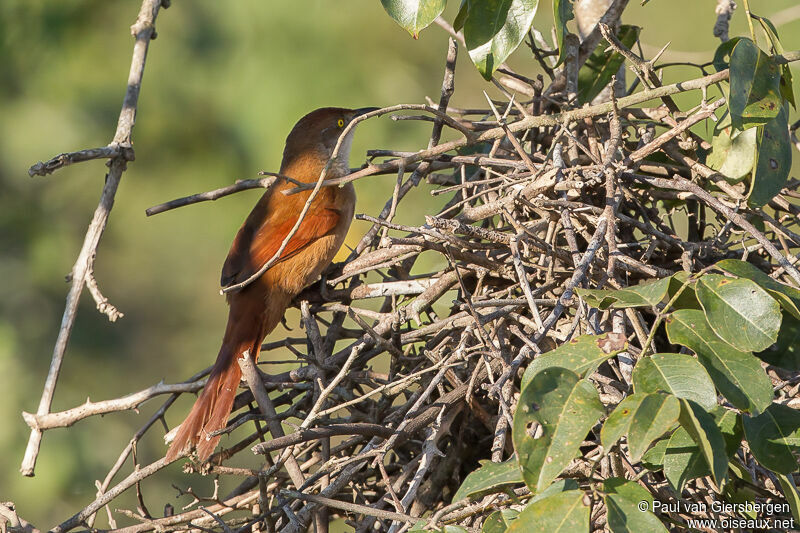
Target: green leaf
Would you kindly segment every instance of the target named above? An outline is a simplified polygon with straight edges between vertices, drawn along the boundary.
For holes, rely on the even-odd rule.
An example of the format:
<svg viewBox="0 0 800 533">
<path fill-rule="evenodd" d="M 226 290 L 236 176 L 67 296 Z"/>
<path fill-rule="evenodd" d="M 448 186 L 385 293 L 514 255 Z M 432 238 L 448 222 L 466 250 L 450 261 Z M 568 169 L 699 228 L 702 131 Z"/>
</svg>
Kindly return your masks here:
<svg viewBox="0 0 800 533">
<path fill-rule="evenodd" d="M 745 436 L 748 442 L 752 454 L 761 465 L 777 473 L 790 474 L 798 470 L 798 463 L 792 452 L 798 450 L 800 446 L 800 412 L 785 405 L 774 403 L 761 414 L 755 417 L 744 417 L 743 422 Z"/>
<path fill-rule="evenodd" d="M 690 400 L 680 399 L 680 421 L 682 426 L 689 434 L 698 446 L 707 463 L 711 469 L 712 477 L 719 488 L 727 476 L 727 458 L 724 438 L 713 417 L 701 407 Z"/>
<path fill-rule="evenodd" d="M 463 27 L 465 42 L 471 58 L 481 74 L 488 82 L 491 78 L 494 72 L 520 44 L 527 34 L 538 6 L 538 0 L 468 0 L 467 17 Z"/>
<path fill-rule="evenodd" d="M 536 374 L 546 368 L 555 366 L 572 370 L 581 377 L 591 374 L 600 364 L 609 358 L 627 349 L 627 341 L 624 335 L 610 332 L 599 335 L 585 335 L 575 338 L 555 349 L 545 353 L 533 360 L 524 373 L 521 382 L 521 388 L 523 392 Z"/>
<path fill-rule="evenodd" d="M 780 77 L 778 66 L 774 59 L 759 49 L 750 39 L 741 38 L 732 50 L 730 65 L 730 94 L 729 107 L 733 127 L 742 130 L 746 129 L 752 126 L 764 124 L 776 116 L 781 108 L 781 97 L 779 93 Z"/>
<path fill-rule="evenodd" d="M 501 463 L 496 463 L 486 460 L 480 462 L 480 467 L 468 474 L 453 497 L 454 502 L 458 501 L 464 498 L 483 494 L 489 492 L 495 492 L 499 489 L 504 486 L 523 483 L 522 474 L 515 456 Z"/>
<path fill-rule="evenodd" d="M 608 510 L 607 519 L 608 529 L 613 533 L 666 532 L 668 531 L 660 520 L 649 510 L 642 511 L 640 507 L 641 502 L 648 502 L 647 510 L 652 508 L 653 498 L 651 494 L 637 483 L 619 478 L 610 478 L 604 481 L 604 501 Z"/>
<path fill-rule="evenodd" d="M 574 457 L 578 455 L 580 446 L 587 434 L 604 410 L 597 391 L 589 381 L 580 379 L 575 372 L 564 368 L 552 367 L 543 370 L 534 376 L 529 386 L 523 389 L 514 418 L 512 437 L 525 481 L 533 493 L 542 491 L 557 477 Z"/>
<path fill-rule="evenodd" d="M 382 5 L 386 11 L 399 25 L 405 29 L 417 40 L 420 31 L 432 23 L 443 11 L 446 5 L 446 0 L 381 0 Z"/>
<path fill-rule="evenodd" d="M 628 448 L 632 462 L 638 462 L 651 443 L 673 428 L 678 419 L 680 412 L 680 405 L 678 399 L 672 395 L 659 393 L 634 394 L 624 399 L 609 416 L 601 431 L 601 441 L 604 449 L 608 450 L 623 434 L 627 434 Z"/>
<path fill-rule="evenodd" d="M 588 305 L 604 310 L 610 307 L 617 308 L 642 307 L 644 306 L 651 307 L 661 302 L 667 294 L 670 278 L 666 277 L 655 281 L 645 282 L 638 285 L 616 290 L 605 290 L 577 288 L 576 291 Z"/>
<path fill-rule="evenodd" d="M 642 463 L 648 470 L 655 471 L 659 470 L 663 468 L 665 454 L 669 441 L 669 437 L 658 441 L 642 456 Z"/>
<path fill-rule="evenodd" d="M 760 207 L 768 203 L 784 187 L 789 176 L 792 160 L 791 142 L 788 127 L 788 105 L 779 105 L 779 113 L 775 118 L 758 128 L 756 160 L 748 198 L 748 205 L 752 207 Z"/>
<path fill-rule="evenodd" d="M 777 30 L 773 24 L 769 19 L 755 15 L 751 13 L 751 17 L 759 21 L 763 28 L 765 33 L 770 41 L 774 54 L 781 55 L 785 52 L 778 36 Z M 780 93 L 792 106 L 796 108 L 793 91 L 792 76 L 791 71 L 788 64 L 783 64 L 781 67 Z"/>
<path fill-rule="evenodd" d="M 792 477 L 782 474 L 776 474 L 785 497 L 791 508 L 792 516 L 796 522 L 800 522 L 800 495 Z"/>
<path fill-rule="evenodd" d="M 758 351 L 766 349 L 777 340 L 781 317 L 779 303 L 754 282 L 747 279 L 734 279 L 716 274 L 705 274 L 697 283 L 697 296 L 706 315 L 709 324 L 716 334 L 731 345 L 746 351 Z"/>
<path fill-rule="evenodd" d="M 734 37 L 729 40 L 720 44 L 717 48 L 712 62 L 714 67 L 717 72 L 730 68 L 730 56 L 734 48 L 741 38 L 739 37 Z"/>
<path fill-rule="evenodd" d="M 555 67 L 560 66 L 566 57 L 565 53 L 564 40 L 565 36 L 568 32 L 567 21 L 574 19 L 573 7 L 572 0 L 553 0 L 554 25 L 556 36 L 556 40 L 559 51 L 558 59 Z"/>
<path fill-rule="evenodd" d="M 493 513 L 485 520 L 481 529 L 481 533 L 505 533 L 507 529 L 519 514 L 519 512 L 511 509 L 503 509 Z"/>
<path fill-rule="evenodd" d="M 558 493 L 530 503 L 521 511 L 517 518 L 507 530 L 507 533 L 574 533 L 590 531 L 590 500 L 581 490 L 572 490 Z"/>
<path fill-rule="evenodd" d="M 737 408 L 752 413 L 760 413 L 772 403 L 773 393 L 771 381 L 762 368 L 759 360 L 749 353 L 737 350 L 715 335 L 701 311 L 687 309 L 675 311 L 667 318 L 666 331 L 670 342 L 686 346 L 697 354 L 699 362 L 705 367 L 718 390 Z"/>
<path fill-rule="evenodd" d="M 741 445 L 743 434 L 743 428 L 741 420 L 742 416 L 735 411 L 717 405 L 710 413 L 714 419 L 717 426 L 719 428 L 725 442 L 726 457 L 730 458 L 734 455 Z"/>
<path fill-rule="evenodd" d="M 610 82 L 612 78 L 618 71 L 625 58 L 619 53 L 611 51 L 606 51 L 607 45 L 603 40 L 595 49 L 578 74 L 578 99 L 580 104 L 591 102 Z M 632 48 L 639 36 L 640 28 L 635 26 L 622 25 L 617 35 L 621 42 L 628 48 Z"/>
<path fill-rule="evenodd" d="M 729 125 L 715 130 L 712 142 L 712 151 L 707 157 L 706 165 L 724 175 L 730 183 L 738 183 L 751 173 L 755 160 L 756 138 L 757 128 L 750 128 L 743 131 L 736 130 Z"/>
<path fill-rule="evenodd" d="M 666 478 L 680 496 L 687 482 L 693 479 L 710 474 L 708 466 L 701 453 L 699 448 L 687 431 L 683 428 L 680 428 L 673 433 L 668 442 L 663 459 L 663 470 Z"/>
<path fill-rule="evenodd" d="M 463 27 L 467 17 L 468 13 L 468 0 L 461 0 L 459 10 L 453 22 L 453 26 L 455 31 L 460 31 Z"/>
<path fill-rule="evenodd" d="M 717 405 L 717 394 L 710 376 L 699 362 L 689 355 L 673 353 L 661 353 L 640 359 L 634 368 L 632 375 L 634 390 L 638 393 L 649 393 L 661 391 L 668 392 L 679 398 L 691 399 L 707 409 L 711 409 Z"/>
<path fill-rule="evenodd" d="M 800 319 L 800 290 L 777 281 L 772 278 L 752 264 L 744 261 L 733 259 L 726 259 L 718 262 L 715 266 L 720 269 L 740 277 L 752 280 L 765 290 L 778 301 L 783 308 L 788 311 L 797 318 Z"/>
<path fill-rule="evenodd" d="M 800 371 L 800 320 L 788 313 L 784 313 L 777 342 L 765 350 L 755 354 L 762 360 L 772 365 L 793 371 Z"/>
<path fill-rule="evenodd" d="M 673 274 L 670 278 L 670 282 L 667 296 L 670 301 L 678 294 L 677 298 L 672 305 L 672 310 L 683 309 L 702 309 L 696 297 L 696 292 L 694 288 L 697 283 L 693 280 L 689 280 L 690 273 L 683 271 Z M 680 294 L 677 293 L 680 289 Z"/>
<path fill-rule="evenodd" d="M 570 490 L 577 490 L 579 487 L 578 483 L 574 479 L 568 478 L 566 479 L 559 479 L 542 491 L 535 494 L 530 501 L 532 502 L 537 501 L 558 493 Z"/>
</svg>

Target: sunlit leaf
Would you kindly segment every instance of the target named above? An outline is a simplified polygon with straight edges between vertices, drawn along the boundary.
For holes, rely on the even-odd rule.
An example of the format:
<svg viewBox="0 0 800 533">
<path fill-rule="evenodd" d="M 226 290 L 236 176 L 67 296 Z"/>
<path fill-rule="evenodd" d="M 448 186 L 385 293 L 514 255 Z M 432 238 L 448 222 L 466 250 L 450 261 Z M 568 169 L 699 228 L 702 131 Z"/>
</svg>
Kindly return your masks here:
<svg viewBox="0 0 800 533">
<path fill-rule="evenodd" d="M 733 346 L 745 351 L 763 351 L 777 340 L 781 317 L 779 303 L 754 282 L 748 279 L 735 279 L 716 274 L 707 274 L 697 282 L 697 295 L 712 329 L 718 336 Z"/>
<path fill-rule="evenodd" d="M 624 335 L 610 332 L 599 335 L 584 335 L 574 338 L 555 349 L 540 355 L 532 361 L 524 373 L 521 382 L 521 391 L 525 390 L 528 384 L 538 372 L 548 367 L 555 366 L 572 370 L 581 377 L 591 374 L 603 361 L 627 349 L 627 341 Z"/>
<path fill-rule="evenodd" d="M 467 15 L 463 28 L 464 36 L 469 55 L 483 77 L 487 80 L 491 79 L 494 72 L 520 44 L 524 39 L 532 23 L 539 0 L 468 0 Z"/>
<path fill-rule="evenodd" d="M 712 149 L 707 158 L 706 164 L 726 177 L 730 183 L 737 183 L 743 179 L 751 173 L 755 159 L 757 128 L 751 128 L 741 131 L 735 129 L 729 125 L 715 130 L 712 140 Z"/>
<path fill-rule="evenodd" d="M 779 282 L 769 276 L 754 265 L 744 261 L 733 259 L 727 259 L 717 262 L 715 267 L 740 277 L 749 279 L 755 282 L 777 300 L 782 307 L 800 320 L 800 290 L 785 284 Z"/>
<path fill-rule="evenodd" d="M 432 23 L 442 12 L 446 5 L 446 0 L 381 0 L 382 5 L 387 12 L 399 25 L 405 29 L 416 39 L 420 31 Z"/>
<path fill-rule="evenodd" d="M 517 518 L 506 531 L 509 533 L 578 533 L 590 531 L 589 516 L 591 499 L 581 490 L 571 490 L 558 493 L 530 503 L 521 511 Z"/>
<path fill-rule="evenodd" d="M 526 484 L 535 492 L 545 489 L 563 470 L 579 452 L 579 447 L 591 428 L 604 411 L 597 392 L 593 385 L 587 380 L 581 380 L 575 372 L 563 368 L 551 367 L 543 370 L 535 375 L 529 385 L 523 389 L 514 417 L 512 435 L 514 444 Z"/>
<path fill-rule="evenodd" d="M 604 310 L 608 308 L 650 307 L 660 303 L 665 297 L 671 279 L 667 277 L 651 281 L 645 282 L 638 285 L 627 287 L 623 289 L 607 290 L 577 288 L 576 291 L 588 305 Z"/>
<path fill-rule="evenodd" d="M 711 409 L 717 405 L 717 397 L 713 382 L 704 367 L 694 358 L 689 355 L 673 353 L 661 353 L 640 359 L 634 368 L 632 376 L 635 393 L 649 393 L 661 391 L 668 392 L 679 398 L 691 399 L 707 409 Z"/>
<path fill-rule="evenodd" d="M 663 460 L 663 470 L 666 478 L 679 495 L 682 491 L 685 485 L 690 480 L 710 474 L 710 470 L 699 448 L 685 428 L 680 428 L 671 435 L 665 450 Z"/>
<path fill-rule="evenodd" d="M 678 399 L 670 394 L 656 393 L 649 394 L 634 394 L 624 399 L 609 416 L 601 431 L 601 441 L 604 449 L 609 450 L 614 443 L 623 435 L 627 435 L 628 447 L 632 461 L 638 462 L 651 443 L 674 427 L 680 413 L 680 405 Z"/>
<path fill-rule="evenodd" d="M 670 342 L 686 346 L 697 354 L 699 362 L 704 366 L 718 390 L 735 406 L 741 410 L 753 413 L 760 413 L 772 403 L 773 395 L 772 384 L 758 359 L 750 353 L 737 350 L 717 336 L 710 327 L 703 313 L 697 310 L 686 309 L 676 311 L 667 318 L 666 331 Z"/>
<path fill-rule="evenodd" d="M 516 457 L 512 457 L 506 461 L 499 463 L 495 463 L 487 460 L 481 461 L 481 466 L 468 474 L 453 497 L 453 502 L 458 501 L 464 498 L 482 494 L 491 491 L 495 491 L 504 486 L 521 483 L 523 483 L 522 474 L 517 461 Z"/>
</svg>

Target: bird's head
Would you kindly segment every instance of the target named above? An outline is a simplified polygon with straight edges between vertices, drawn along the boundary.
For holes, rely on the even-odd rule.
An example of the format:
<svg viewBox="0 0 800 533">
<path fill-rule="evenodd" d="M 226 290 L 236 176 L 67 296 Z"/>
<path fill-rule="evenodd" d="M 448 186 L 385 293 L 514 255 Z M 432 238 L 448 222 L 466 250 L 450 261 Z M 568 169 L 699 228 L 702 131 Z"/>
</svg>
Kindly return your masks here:
<svg viewBox="0 0 800 533">
<path fill-rule="evenodd" d="M 288 168 L 300 164 L 308 167 L 308 160 L 313 159 L 324 165 L 331 157 L 339 139 L 350 122 L 360 115 L 379 109 L 372 107 L 353 109 L 327 107 L 312 111 L 299 120 L 288 135 L 285 146 L 281 173 L 285 173 Z M 355 129 L 351 128 L 342 140 L 334 166 L 343 168 L 337 170 L 347 170 L 350 150 Z M 328 177 L 333 177 L 332 172 Z"/>
</svg>

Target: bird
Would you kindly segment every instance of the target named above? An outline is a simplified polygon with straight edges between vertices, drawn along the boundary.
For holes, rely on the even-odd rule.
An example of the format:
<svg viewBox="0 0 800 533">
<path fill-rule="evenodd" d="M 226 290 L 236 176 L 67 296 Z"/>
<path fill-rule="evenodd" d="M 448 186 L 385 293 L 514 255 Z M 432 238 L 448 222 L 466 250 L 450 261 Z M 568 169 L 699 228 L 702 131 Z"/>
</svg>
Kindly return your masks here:
<svg viewBox="0 0 800 533">
<path fill-rule="evenodd" d="M 228 292 L 227 301 L 229 308 L 228 320 L 219 352 L 206 383 L 185 420 L 181 424 L 166 454 L 166 460 L 173 461 L 193 446 L 201 462 L 207 460 L 217 446 L 220 435 L 211 436 L 226 425 L 241 378 L 241 369 L 237 361 L 247 351 L 257 361 L 263 339 L 279 324 L 292 301 L 303 289 L 314 282 L 330 264 L 344 242 L 354 214 L 356 198 L 353 184 L 349 182 L 340 187 L 324 185 L 324 181 L 296 231 L 286 245 L 277 260 L 259 277 L 239 290 Z M 355 109 L 327 107 L 313 110 L 299 120 L 288 135 L 277 181 L 264 193 L 236 234 L 222 269 L 221 285 L 225 287 L 241 283 L 256 274 L 276 253 L 297 222 L 312 191 L 308 190 L 293 194 L 283 194 L 297 185 L 293 182 L 316 183 L 326 167 L 325 180 L 340 177 L 349 173 L 348 159 L 355 128 L 351 128 L 342 140 L 336 158 L 332 159 L 339 138 L 353 119 L 378 108 L 371 107 Z"/>
</svg>

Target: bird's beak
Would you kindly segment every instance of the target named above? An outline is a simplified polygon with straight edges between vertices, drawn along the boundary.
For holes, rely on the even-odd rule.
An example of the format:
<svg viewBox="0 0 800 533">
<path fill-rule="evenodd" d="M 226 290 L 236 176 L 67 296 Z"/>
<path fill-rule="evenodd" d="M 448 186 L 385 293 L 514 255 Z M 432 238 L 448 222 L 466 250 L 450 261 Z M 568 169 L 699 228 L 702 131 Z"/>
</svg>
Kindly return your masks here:
<svg viewBox="0 0 800 533">
<path fill-rule="evenodd" d="M 382 108 L 376 107 L 366 107 L 362 108 L 359 108 L 354 110 L 354 116 L 358 116 L 381 109 Z"/>
</svg>

